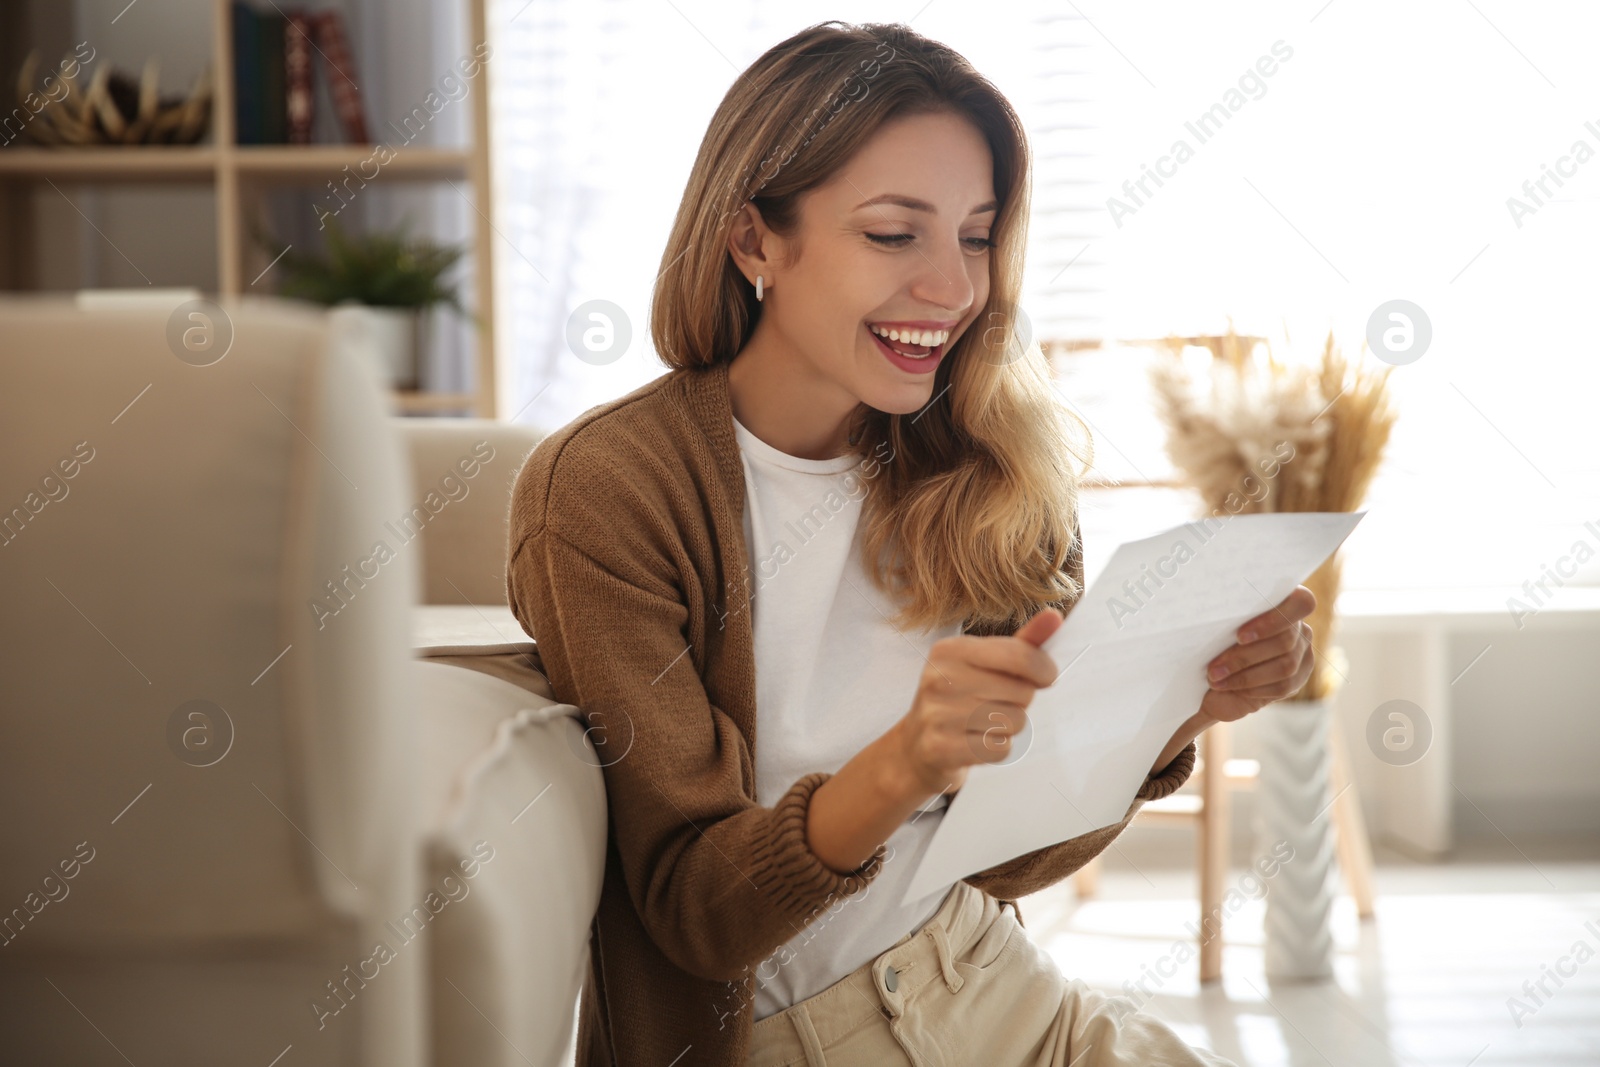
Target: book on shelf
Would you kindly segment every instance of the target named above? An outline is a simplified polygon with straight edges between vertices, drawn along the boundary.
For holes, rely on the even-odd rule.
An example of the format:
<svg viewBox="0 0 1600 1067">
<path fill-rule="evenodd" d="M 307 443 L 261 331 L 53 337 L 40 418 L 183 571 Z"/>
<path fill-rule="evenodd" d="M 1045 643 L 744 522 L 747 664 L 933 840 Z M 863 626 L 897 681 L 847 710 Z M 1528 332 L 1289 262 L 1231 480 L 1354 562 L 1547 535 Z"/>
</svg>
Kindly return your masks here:
<svg viewBox="0 0 1600 1067">
<path fill-rule="evenodd" d="M 263 105 L 261 97 L 264 86 L 263 74 L 260 68 L 261 60 L 260 36 L 261 22 L 248 4 L 235 0 L 232 6 L 232 29 L 235 90 L 235 142 L 241 144 L 261 144 Z"/>
<path fill-rule="evenodd" d="M 310 36 L 311 25 L 304 13 L 289 14 L 289 31 L 285 42 L 287 140 L 293 144 L 311 144 L 315 100 L 313 86 L 312 50 Z"/>
<path fill-rule="evenodd" d="M 277 144 L 286 143 L 285 82 L 286 78 L 285 59 L 287 16 L 274 11 L 260 16 L 260 55 L 262 70 L 262 94 L 261 143 Z"/>
<path fill-rule="evenodd" d="M 367 128 L 344 16 L 334 11 L 311 12 L 301 8 L 262 10 L 247 0 L 234 0 L 231 5 L 235 95 L 235 143 L 242 145 L 267 144 L 311 144 L 315 136 L 315 55 L 321 54 L 323 76 L 345 141 L 368 143 Z"/>
<path fill-rule="evenodd" d="M 354 81 L 354 66 L 343 16 L 337 12 L 325 12 L 316 17 L 317 42 L 324 59 L 324 69 L 337 115 L 348 141 L 359 144 L 369 143 L 359 92 Z"/>
</svg>

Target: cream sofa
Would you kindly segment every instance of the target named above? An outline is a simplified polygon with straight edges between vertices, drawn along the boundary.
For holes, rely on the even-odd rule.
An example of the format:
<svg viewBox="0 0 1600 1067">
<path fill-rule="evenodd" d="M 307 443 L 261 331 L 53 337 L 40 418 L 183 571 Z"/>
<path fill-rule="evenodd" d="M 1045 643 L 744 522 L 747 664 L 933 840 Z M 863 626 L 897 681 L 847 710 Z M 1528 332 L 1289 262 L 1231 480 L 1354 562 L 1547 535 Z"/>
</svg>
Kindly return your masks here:
<svg viewBox="0 0 1600 1067">
<path fill-rule="evenodd" d="M 503 605 L 505 510 L 511 480 L 537 433 L 492 422 L 394 419 L 360 338 L 333 333 L 317 311 L 272 300 L 141 310 L 85 310 L 64 299 L 0 300 L 0 650 L 0 1060 L 33 1064 L 570 1064 L 576 1005 L 605 858 L 604 780 L 572 707 L 553 700 L 532 646 Z"/>
</svg>

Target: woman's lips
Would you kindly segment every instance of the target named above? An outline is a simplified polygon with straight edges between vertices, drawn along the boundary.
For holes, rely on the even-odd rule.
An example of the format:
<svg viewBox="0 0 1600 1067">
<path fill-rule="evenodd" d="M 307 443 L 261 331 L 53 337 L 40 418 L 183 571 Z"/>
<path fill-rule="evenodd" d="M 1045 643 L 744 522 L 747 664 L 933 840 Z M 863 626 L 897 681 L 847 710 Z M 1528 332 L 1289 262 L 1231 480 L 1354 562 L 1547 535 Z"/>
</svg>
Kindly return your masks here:
<svg viewBox="0 0 1600 1067">
<path fill-rule="evenodd" d="M 893 349 L 878 335 L 868 329 L 867 331 L 873 343 L 884 356 L 898 368 L 917 374 L 927 374 L 936 370 L 948 341 L 932 348 L 929 355 L 918 358 L 903 355 Z"/>
</svg>

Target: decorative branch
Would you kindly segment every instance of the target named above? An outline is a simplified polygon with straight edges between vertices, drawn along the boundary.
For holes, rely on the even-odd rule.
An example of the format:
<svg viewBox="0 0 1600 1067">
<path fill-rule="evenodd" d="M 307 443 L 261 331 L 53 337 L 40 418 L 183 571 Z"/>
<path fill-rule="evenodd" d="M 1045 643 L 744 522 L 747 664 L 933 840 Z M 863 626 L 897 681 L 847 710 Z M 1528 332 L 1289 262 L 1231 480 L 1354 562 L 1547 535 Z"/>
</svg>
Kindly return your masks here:
<svg viewBox="0 0 1600 1067">
<path fill-rule="evenodd" d="M 105 65 L 98 66 L 85 87 L 75 73 L 77 65 L 63 59 L 60 83 L 65 91 L 56 97 L 35 88 L 40 59 L 37 50 L 30 52 L 19 71 L 16 88 L 18 105 L 34 115 L 21 129 L 35 143 L 57 147 L 111 144 L 194 144 L 203 137 L 209 125 L 213 94 L 209 67 L 200 74 L 186 96 L 159 97 L 159 59 L 150 56 L 139 79 Z"/>
</svg>

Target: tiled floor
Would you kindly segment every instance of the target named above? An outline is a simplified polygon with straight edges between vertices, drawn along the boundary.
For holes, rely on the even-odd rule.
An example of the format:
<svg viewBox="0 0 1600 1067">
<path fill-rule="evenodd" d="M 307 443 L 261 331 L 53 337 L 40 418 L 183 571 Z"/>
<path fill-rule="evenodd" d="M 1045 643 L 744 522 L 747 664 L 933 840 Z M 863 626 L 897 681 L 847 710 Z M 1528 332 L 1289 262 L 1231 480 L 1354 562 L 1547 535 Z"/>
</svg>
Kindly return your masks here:
<svg viewBox="0 0 1600 1067">
<path fill-rule="evenodd" d="M 1262 974 L 1262 902 L 1249 896 L 1227 917 L 1222 981 L 1200 989 L 1197 957 L 1178 963 L 1199 912 L 1192 869 L 1159 869 L 1108 853 L 1097 897 L 1080 903 L 1067 882 L 1020 902 L 1028 933 L 1051 953 L 1066 974 L 1112 994 L 1130 995 L 1124 983 L 1144 979 L 1146 994 L 1133 987 L 1132 997 L 1195 1044 L 1210 1048 L 1246 1067 L 1472 1067 L 1600 1065 L 1600 842 L 1500 843 L 1465 844 L 1448 864 L 1417 864 L 1379 849 L 1376 916 L 1361 923 L 1350 898 L 1341 896 L 1334 910 L 1335 978 L 1323 983 L 1269 983 Z M 1515 996 L 1525 1007 L 1515 1019 L 1509 1001 Z"/>
</svg>

